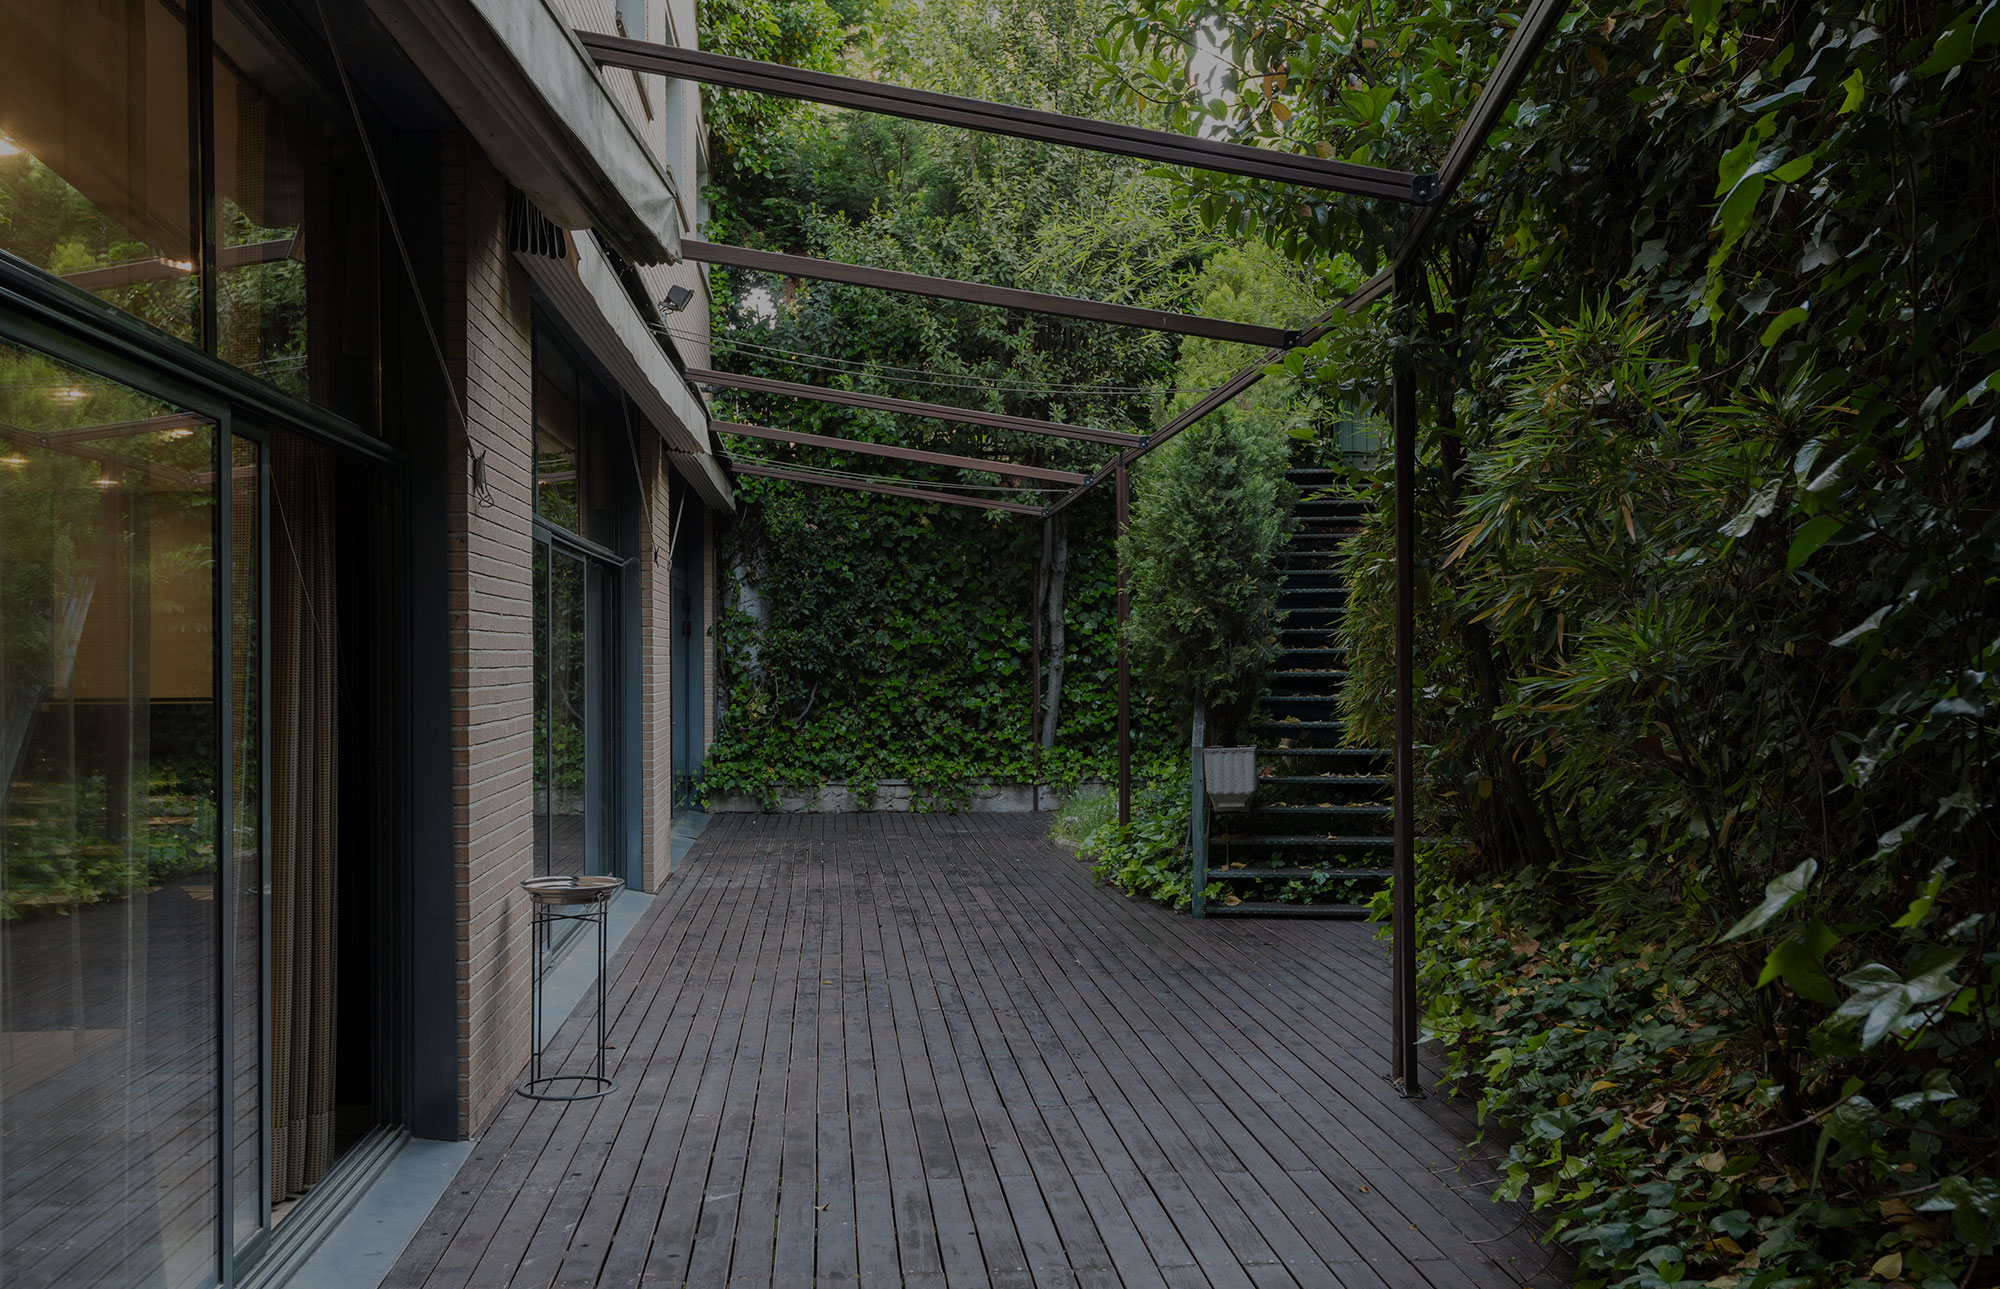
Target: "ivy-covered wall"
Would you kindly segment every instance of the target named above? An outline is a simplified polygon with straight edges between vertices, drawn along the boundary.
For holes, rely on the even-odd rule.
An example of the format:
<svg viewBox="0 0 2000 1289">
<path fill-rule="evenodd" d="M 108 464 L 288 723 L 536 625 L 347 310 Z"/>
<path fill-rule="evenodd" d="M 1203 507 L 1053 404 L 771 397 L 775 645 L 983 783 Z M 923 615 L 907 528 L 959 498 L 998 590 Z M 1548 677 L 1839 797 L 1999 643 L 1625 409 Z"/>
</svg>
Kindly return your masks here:
<svg viewBox="0 0 2000 1289">
<path fill-rule="evenodd" d="M 1030 732 L 1032 585 L 1041 551 L 1041 521 L 1030 516 L 980 511 L 745 476 L 738 479 L 739 519 L 722 537 L 721 730 L 705 766 L 708 793 L 746 792 L 770 801 L 780 788 L 904 779 L 940 807 L 962 803 L 975 780 L 1028 783 L 1035 765 Z M 1072 507 L 1066 609 L 1067 669 L 1056 745 L 1041 752 L 1041 782 L 1059 785 L 1112 774 L 1115 766 L 1116 563 L 1109 492 Z M 1154 705 L 1135 694 L 1134 717 L 1144 738 L 1160 723 Z"/>
</svg>

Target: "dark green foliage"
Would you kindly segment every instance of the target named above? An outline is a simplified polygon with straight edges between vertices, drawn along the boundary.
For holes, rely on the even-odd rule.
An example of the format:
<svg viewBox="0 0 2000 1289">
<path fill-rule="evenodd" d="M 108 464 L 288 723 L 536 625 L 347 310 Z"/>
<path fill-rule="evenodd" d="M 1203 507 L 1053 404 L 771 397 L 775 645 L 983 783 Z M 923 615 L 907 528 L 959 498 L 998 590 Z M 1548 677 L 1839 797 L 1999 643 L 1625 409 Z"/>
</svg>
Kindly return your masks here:
<svg viewBox="0 0 2000 1289">
<path fill-rule="evenodd" d="M 710 789 L 746 789 L 763 797 L 830 779 L 910 778 L 935 803 L 957 803 L 977 778 L 1031 778 L 1030 582 L 1043 545 L 1040 521 L 743 477 L 726 601 L 754 609 L 728 616 L 723 635 L 727 713 L 704 772 Z M 1160 308 L 1184 308 L 1208 244 L 1165 208 L 1164 188 L 1131 162 L 851 114 L 789 117 L 767 140 L 768 174 L 724 176 L 715 239 L 778 246 L 828 258 Z M 1169 336 L 845 286 L 721 274 L 713 340 L 718 367 L 1028 417 L 1137 432 L 1153 420 L 1176 354 Z M 1009 3 L 881 7 L 853 43 L 853 69 L 896 82 L 1080 111 L 1079 31 L 1103 20 L 1099 7 Z M 1061 783 L 1111 772 L 1115 721 L 1114 557 L 1108 488 L 1066 511 L 1068 564 L 1063 601 L 1065 677 L 1055 746 L 1043 751 L 1043 780 Z M 1102 465 L 1112 451 L 1101 445 L 740 394 L 717 407 L 728 420 L 1082 472 Z M 923 487 L 1006 489 L 1015 499 L 1042 505 L 1064 490 L 994 472 L 962 472 L 753 440 L 731 440 L 731 451 L 780 463 L 888 476 Z M 1142 694 L 1133 706 L 1139 738 L 1159 726 Z"/>
<path fill-rule="evenodd" d="M 1085 838 L 1078 848 L 1082 856 L 1092 862 L 1092 874 L 1131 896 L 1149 898 L 1176 910 L 1186 910 L 1192 903 L 1192 871 L 1189 856 L 1191 818 L 1190 767 L 1188 752 L 1177 751 L 1157 757 L 1136 773 L 1131 823 L 1121 827 L 1114 818 Z M 1220 899 L 1224 893 L 1222 883 L 1211 883 L 1206 892 L 1210 899 Z"/>
<path fill-rule="evenodd" d="M 1994 936 L 2000 549 L 1989 386 L 2000 363 L 2000 186 L 1991 162 L 2000 74 L 2000 7 L 1918 3 L 1746 4 L 1693 0 L 1645 8 L 1573 5 L 1433 241 L 1422 296 L 1356 326 L 1339 369 L 1310 353 L 1300 363 L 1330 391 L 1370 397 L 1394 363 L 1417 373 L 1428 423 L 1420 511 L 1419 733 L 1432 823 L 1460 841 L 1431 855 L 1433 1019 L 1490 1078 L 1488 1110 L 1522 1139 L 1516 1180 L 1559 1216 L 1592 1284 L 1976 1284 L 1990 1278 L 2000 1117 L 2000 953 Z M 1290 6 L 1143 0 L 1104 53 L 1176 94 L 1178 34 L 1212 17 L 1248 94 L 1187 109 L 1226 118 L 1240 137 L 1421 169 L 1436 164 L 1517 7 L 1416 0 L 1304 17 Z M 1302 256 L 1335 246 L 1368 263 L 1390 244 L 1372 203 L 1307 200 L 1222 177 L 1191 178 L 1185 199 L 1221 227 L 1253 227 Z M 1388 532 L 1378 524 L 1354 550 L 1353 711 L 1360 738 L 1381 737 L 1389 701 Z"/>
<path fill-rule="evenodd" d="M 748 563 L 764 622 L 739 609 L 721 625 L 729 700 L 720 737 L 705 765 L 706 786 L 774 798 L 779 788 L 908 778 L 935 805 L 959 804 L 976 778 L 1026 782 L 1031 776 L 1029 582 L 1038 548 L 1037 527 L 1014 518 L 742 477 L 737 482 L 745 513 L 724 556 Z M 1115 719 L 1115 573 L 1106 506 L 1084 507 L 1074 530 L 1069 617 L 1070 672 L 1062 742 L 1043 753 L 1043 781 L 1067 784 L 1110 772 Z M 1153 723 L 1150 703 L 1134 704 L 1142 731 Z"/>
<path fill-rule="evenodd" d="M 1276 628 L 1277 557 L 1292 534 L 1294 490 L 1284 479 L 1291 443 L 1281 429 L 1222 416 L 1197 425 L 1147 457 L 1137 476 L 1130 526 L 1123 543 L 1132 598 L 1128 633 L 1133 665 L 1150 691 L 1188 708 L 1204 704 L 1210 712 L 1210 742 L 1233 742 L 1247 721 L 1278 651 Z"/>
<path fill-rule="evenodd" d="M 835 71 L 849 18 L 839 6 L 823 0 L 704 0 L 699 7 L 699 46 L 706 51 L 823 71 Z M 811 110 L 801 102 L 770 96 L 704 87 L 703 117 L 713 153 L 722 163 L 725 174 L 716 176 L 750 184 L 773 169 L 782 155 L 770 146 L 783 136 L 783 127 L 803 117 Z"/>
</svg>

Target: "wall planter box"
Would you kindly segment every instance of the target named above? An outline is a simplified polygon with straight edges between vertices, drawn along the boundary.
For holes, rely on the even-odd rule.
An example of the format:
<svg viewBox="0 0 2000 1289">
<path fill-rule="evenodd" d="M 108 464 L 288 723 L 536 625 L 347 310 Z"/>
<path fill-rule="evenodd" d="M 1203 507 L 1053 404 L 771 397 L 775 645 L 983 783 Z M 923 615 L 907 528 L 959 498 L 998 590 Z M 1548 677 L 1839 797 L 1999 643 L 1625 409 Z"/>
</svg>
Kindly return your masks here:
<svg viewBox="0 0 2000 1289">
<path fill-rule="evenodd" d="M 1214 747 L 1205 749 L 1204 786 L 1210 800 L 1217 810 L 1239 810 L 1246 809 L 1257 788 L 1255 746 L 1241 747 Z"/>
</svg>

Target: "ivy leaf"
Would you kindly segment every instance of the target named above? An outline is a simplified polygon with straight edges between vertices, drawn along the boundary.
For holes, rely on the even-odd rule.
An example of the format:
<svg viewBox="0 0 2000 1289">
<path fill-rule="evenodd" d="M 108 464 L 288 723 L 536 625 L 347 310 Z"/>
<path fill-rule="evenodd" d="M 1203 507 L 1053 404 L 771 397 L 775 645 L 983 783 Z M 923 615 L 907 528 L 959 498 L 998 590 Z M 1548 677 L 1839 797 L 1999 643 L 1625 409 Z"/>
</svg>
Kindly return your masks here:
<svg viewBox="0 0 2000 1289">
<path fill-rule="evenodd" d="M 1798 101 L 1804 98 L 1814 82 L 1814 76 L 1807 75 L 1793 81 L 1778 92 L 1744 105 L 1743 111 L 1751 113 L 1762 113 L 1771 111 Z"/>
<path fill-rule="evenodd" d="M 1746 175 L 1743 180 L 1733 187 L 1721 205 L 1717 220 L 1723 231 L 1725 247 L 1739 239 L 1755 209 L 1767 180 L 1767 173 L 1759 172 Z"/>
<path fill-rule="evenodd" d="M 1968 1247 L 1991 1248 L 1995 1224 L 2000 1222 L 2000 1178 L 1955 1176 L 1941 1183 L 1936 1194 L 1917 1205 L 1919 1211 L 1934 1212 L 1949 1211 L 1953 1213 L 1954 1226 Z"/>
<path fill-rule="evenodd" d="M 1778 979 L 1782 979 L 1801 995 L 1829 1007 L 1837 1006 L 1841 1001 L 1832 979 L 1802 941 L 1796 936 L 1781 942 L 1770 954 L 1756 983 L 1761 988 Z"/>
<path fill-rule="evenodd" d="M 1760 337 L 1760 343 L 1766 348 L 1773 347 L 1789 329 L 1810 316 L 1807 306 L 1795 306 L 1786 310 L 1770 323 Z"/>
<path fill-rule="evenodd" d="M 1764 518 L 1772 513 L 1782 481 L 1775 479 L 1752 496 L 1732 519 L 1722 526 L 1721 531 L 1723 535 L 1734 538 L 1740 538 L 1747 535 L 1758 519 Z"/>
<path fill-rule="evenodd" d="M 1943 886 L 1946 874 L 1954 861 L 1947 857 L 1934 866 L 1923 888 L 1911 902 L 1906 913 L 1891 925 L 1892 929 L 1915 930 L 1929 917 L 1936 898 Z"/>
<path fill-rule="evenodd" d="M 1645 240 L 1635 255 L 1628 270 L 1628 276 L 1634 276 L 1660 266 L 1669 258 L 1663 238 Z"/>
<path fill-rule="evenodd" d="M 1787 557 L 1787 571 L 1793 571 L 1800 567 L 1818 548 L 1843 527 L 1842 521 L 1832 516 L 1820 515 L 1809 520 L 1796 532 Z"/>
<path fill-rule="evenodd" d="M 1883 963 L 1870 963 L 1840 979 L 1853 993 L 1837 1010 L 1836 1017 L 1862 1019 L 1861 1045 L 1864 1050 L 1871 1048 L 1903 1021 L 1911 1011 L 1952 995 L 1958 987 L 1947 974 L 1963 955 L 1963 951 L 1953 951 L 1928 970 L 1906 982 L 1895 969 Z"/>
<path fill-rule="evenodd" d="M 1808 493 L 1821 493 L 1831 489 L 1840 482 L 1844 469 L 1853 454 L 1847 453 L 1837 458 L 1804 486 Z"/>
<path fill-rule="evenodd" d="M 1790 871 L 1772 879 L 1767 885 L 1763 902 L 1744 916 L 1720 938 L 1724 943 L 1761 928 L 1781 913 L 1792 907 L 1802 896 L 1818 868 L 1817 860 L 1807 859 Z"/>
<path fill-rule="evenodd" d="M 1915 68 L 1912 74 L 1919 78 L 1934 76 L 1957 67 L 1967 61 L 1973 53 L 1976 26 L 1969 11 L 1959 17 L 1956 24 L 1939 36 L 1931 55 Z"/>
<path fill-rule="evenodd" d="M 1924 1074 L 1921 1085 L 1922 1090 L 1897 1096 L 1890 1103 L 1893 1108 L 1907 1111 L 1926 1104 L 1939 1103 L 1957 1099 L 1960 1095 L 1952 1085 L 1949 1072 L 1943 1069 L 1931 1069 Z"/>
<path fill-rule="evenodd" d="M 1850 644 L 1864 636 L 1878 630 L 1894 606 L 1886 605 L 1879 608 L 1861 623 L 1829 642 L 1836 647 Z"/>
<path fill-rule="evenodd" d="M 1846 92 L 1842 105 L 1836 113 L 1840 115 L 1851 113 L 1859 107 L 1865 98 L 1865 79 L 1862 71 L 1857 67 L 1842 84 Z"/>
</svg>

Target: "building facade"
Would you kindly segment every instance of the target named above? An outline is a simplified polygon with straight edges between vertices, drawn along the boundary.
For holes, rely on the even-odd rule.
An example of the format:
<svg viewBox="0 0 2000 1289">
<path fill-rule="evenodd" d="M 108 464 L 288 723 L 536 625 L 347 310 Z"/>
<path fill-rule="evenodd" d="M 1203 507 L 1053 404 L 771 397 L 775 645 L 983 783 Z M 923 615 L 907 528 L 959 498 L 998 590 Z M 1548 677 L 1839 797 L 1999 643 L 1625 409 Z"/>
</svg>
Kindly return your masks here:
<svg viewBox="0 0 2000 1289">
<path fill-rule="evenodd" d="M 667 879 L 672 828 L 713 732 L 713 540 L 732 493 L 687 367 L 707 365 L 708 283 L 676 250 L 698 227 L 703 160 L 696 87 L 595 67 L 572 33 L 581 28 L 693 44 L 693 0 L 0 0 L 0 1284 L 178 1286 L 255 1283 L 406 1136 L 464 1139 L 508 1096 L 528 1055 L 532 944 L 522 879 L 541 873 L 602 873 L 649 892 Z"/>
</svg>

